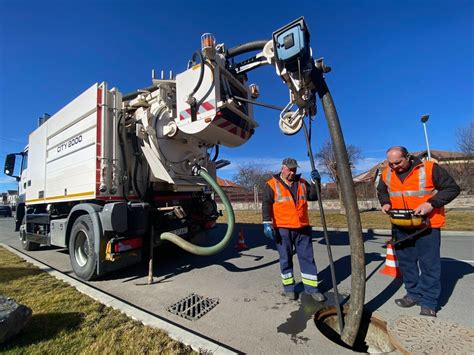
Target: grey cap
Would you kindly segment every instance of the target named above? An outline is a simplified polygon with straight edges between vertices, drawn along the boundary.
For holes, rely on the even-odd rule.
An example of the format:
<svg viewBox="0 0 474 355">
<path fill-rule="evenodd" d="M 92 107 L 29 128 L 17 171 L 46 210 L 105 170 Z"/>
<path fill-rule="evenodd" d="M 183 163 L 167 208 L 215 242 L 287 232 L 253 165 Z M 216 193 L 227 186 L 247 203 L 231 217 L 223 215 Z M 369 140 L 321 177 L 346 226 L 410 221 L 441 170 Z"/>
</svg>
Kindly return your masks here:
<svg viewBox="0 0 474 355">
<path fill-rule="evenodd" d="M 299 167 L 297 161 L 293 158 L 285 158 L 284 160 L 283 158 L 282 165 L 283 165 L 287 166 L 290 170 L 291 169 Z"/>
</svg>

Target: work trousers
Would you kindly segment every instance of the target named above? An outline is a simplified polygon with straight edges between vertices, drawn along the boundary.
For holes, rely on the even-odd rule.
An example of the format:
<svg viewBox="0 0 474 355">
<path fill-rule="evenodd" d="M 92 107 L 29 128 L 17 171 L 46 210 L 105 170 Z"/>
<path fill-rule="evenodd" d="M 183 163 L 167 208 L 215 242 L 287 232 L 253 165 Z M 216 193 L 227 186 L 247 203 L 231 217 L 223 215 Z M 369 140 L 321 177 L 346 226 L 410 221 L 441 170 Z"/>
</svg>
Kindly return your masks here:
<svg viewBox="0 0 474 355">
<path fill-rule="evenodd" d="M 402 243 L 396 247 L 396 255 L 408 297 L 418 301 L 420 306 L 436 310 L 438 306 L 438 300 L 441 290 L 441 269 L 440 246 L 440 228 L 433 228 L 424 232 L 413 240 L 407 241 Z M 414 232 L 395 229 L 394 232 L 401 238 Z"/>
<path fill-rule="evenodd" d="M 279 255 L 279 259 L 281 275 L 283 286 L 285 292 L 294 292 L 295 284 L 293 272 L 293 253 L 296 251 L 300 267 L 303 285 L 306 292 L 310 294 L 318 292 L 318 287 L 317 270 L 314 258 L 311 234 L 311 227 L 307 227 L 299 229 L 294 229 L 276 228 L 276 244 Z"/>
</svg>

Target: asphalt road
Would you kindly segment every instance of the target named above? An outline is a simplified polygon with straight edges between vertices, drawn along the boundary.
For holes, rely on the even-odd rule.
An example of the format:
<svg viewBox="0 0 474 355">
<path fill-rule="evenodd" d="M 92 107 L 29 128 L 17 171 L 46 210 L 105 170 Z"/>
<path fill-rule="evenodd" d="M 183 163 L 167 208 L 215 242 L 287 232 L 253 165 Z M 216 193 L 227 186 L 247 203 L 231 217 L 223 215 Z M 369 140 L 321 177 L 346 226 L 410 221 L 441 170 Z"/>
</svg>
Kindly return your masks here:
<svg viewBox="0 0 474 355">
<path fill-rule="evenodd" d="M 261 231 L 262 225 L 243 224 L 244 237 L 249 250 L 238 252 L 234 247 L 236 239 L 220 254 L 208 257 L 200 257 L 188 254 L 171 244 L 155 250 L 155 283 L 147 286 L 147 265 L 137 265 L 125 270 L 108 275 L 101 280 L 88 283 L 97 288 L 158 315 L 197 333 L 221 343 L 235 350 L 255 354 L 271 353 L 280 354 L 341 353 L 345 351 L 325 338 L 317 329 L 313 320 L 314 313 L 322 306 L 303 293 L 297 301 L 288 301 L 281 294 L 277 252 L 271 242 L 267 242 Z M 440 301 L 441 307 L 437 317 L 474 328 L 474 309 L 471 302 L 474 297 L 474 232 L 460 236 L 444 232 L 442 242 L 442 276 L 443 288 Z M 377 272 L 385 265 L 385 250 L 383 246 L 388 236 L 365 232 L 366 266 L 367 279 L 366 288 L 366 308 L 375 312 L 389 323 L 402 315 L 418 315 L 419 308 L 403 309 L 396 306 L 393 300 L 404 295 L 404 289 L 400 279 L 395 279 Z M 350 264 L 348 233 L 332 232 L 330 238 L 339 291 L 344 297 L 350 294 Z M 213 299 L 218 299 L 219 303 L 214 308 L 197 320 L 187 320 L 167 311 L 169 306 L 181 300 L 192 293 Z M 329 303 L 333 298 L 330 273 L 325 242 L 321 232 L 313 232 L 313 245 L 322 291 L 326 293 Z M 73 277 L 67 250 L 43 246 L 40 250 L 27 254 Z M 21 250 L 12 218 L 0 218 L 0 242 Z M 196 241 L 202 245 L 211 244 L 223 235 L 223 226 L 219 226 Z M 298 264 L 295 257 L 295 276 L 299 281 Z M 299 291 L 303 289 L 299 283 Z"/>
</svg>

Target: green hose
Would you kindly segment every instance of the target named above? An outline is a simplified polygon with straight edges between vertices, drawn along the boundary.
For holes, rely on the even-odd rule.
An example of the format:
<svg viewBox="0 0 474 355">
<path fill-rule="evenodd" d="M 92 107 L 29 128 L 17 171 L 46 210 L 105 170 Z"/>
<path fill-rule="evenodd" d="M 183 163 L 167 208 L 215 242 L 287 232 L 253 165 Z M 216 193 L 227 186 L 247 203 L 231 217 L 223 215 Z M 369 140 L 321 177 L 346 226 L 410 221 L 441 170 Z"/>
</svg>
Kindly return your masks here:
<svg viewBox="0 0 474 355">
<path fill-rule="evenodd" d="M 227 214 L 227 230 L 225 235 L 221 241 L 213 246 L 203 247 L 195 245 L 172 233 L 166 232 L 160 235 L 160 239 L 170 241 L 183 249 L 195 255 L 206 256 L 214 255 L 224 249 L 232 238 L 235 221 L 234 214 L 231 204 L 224 192 L 213 178 L 203 168 L 199 168 L 197 174 L 201 176 L 217 193 L 225 206 Z"/>
</svg>

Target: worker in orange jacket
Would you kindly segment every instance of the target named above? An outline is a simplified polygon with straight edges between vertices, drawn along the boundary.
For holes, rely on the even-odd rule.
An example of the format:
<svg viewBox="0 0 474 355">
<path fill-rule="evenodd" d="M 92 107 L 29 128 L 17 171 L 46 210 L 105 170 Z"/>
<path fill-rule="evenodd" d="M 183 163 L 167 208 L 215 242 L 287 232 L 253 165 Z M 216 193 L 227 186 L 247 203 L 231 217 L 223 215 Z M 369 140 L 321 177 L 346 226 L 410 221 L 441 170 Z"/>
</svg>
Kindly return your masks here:
<svg viewBox="0 0 474 355">
<path fill-rule="evenodd" d="M 419 159 L 410 155 L 405 147 L 395 146 L 387 150 L 387 166 L 382 173 L 377 189 L 378 197 L 382 207 L 382 212 L 389 213 L 391 209 L 413 210 L 413 214 L 426 217 L 427 228 L 419 233 L 412 227 L 403 227 L 392 225 L 394 240 L 407 240 L 395 246 L 399 266 L 403 276 L 403 280 L 407 293 L 403 298 L 394 300 L 399 307 L 410 307 L 419 304 L 421 308 L 420 315 L 436 317 L 439 296 L 441 289 L 440 228 L 445 225 L 445 215 L 444 206 L 455 198 L 460 193 L 460 188 L 449 174 L 437 164 L 429 160 L 423 162 Z M 412 235 L 416 235 L 415 239 L 405 239 Z"/>
<path fill-rule="evenodd" d="M 317 170 L 311 171 L 312 183 L 310 184 L 296 173 L 298 166 L 297 161 L 292 158 L 287 158 L 282 161 L 281 171 L 266 182 L 262 205 L 262 217 L 265 236 L 275 241 L 279 256 L 281 276 L 285 296 L 293 300 L 298 298 L 295 288 L 295 282 L 293 272 L 293 250 L 295 250 L 298 257 L 303 285 L 306 292 L 312 296 L 316 301 L 321 302 L 325 300 L 325 296 L 319 292 L 318 285 L 317 270 L 314 258 L 311 234 L 312 230 L 309 224 L 308 211 L 308 201 L 317 201 L 317 189 L 321 180 Z"/>
</svg>

